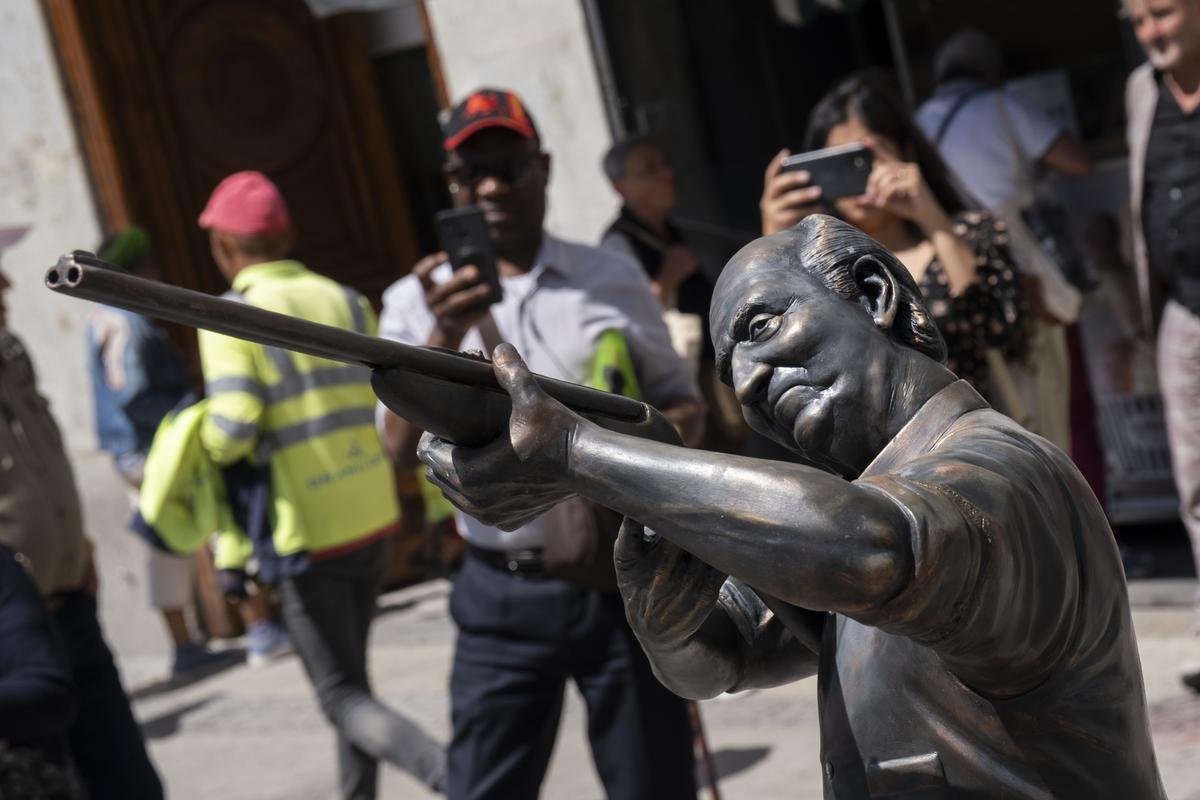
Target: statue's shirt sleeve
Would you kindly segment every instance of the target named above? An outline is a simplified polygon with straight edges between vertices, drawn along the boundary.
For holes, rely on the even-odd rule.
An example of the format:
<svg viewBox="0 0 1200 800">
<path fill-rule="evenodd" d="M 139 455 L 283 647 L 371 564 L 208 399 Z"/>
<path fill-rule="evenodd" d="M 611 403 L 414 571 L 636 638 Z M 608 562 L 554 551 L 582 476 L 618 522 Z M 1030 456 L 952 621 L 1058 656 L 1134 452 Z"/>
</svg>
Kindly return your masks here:
<svg viewBox="0 0 1200 800">
<path fill-rule="evenodd" d="M 1071 510 L 1072 499 L 1065 457 L 1015 425 L 991 424 L 1000 416 L 989 410 L 963 419 L 933 446 L 900 462 L 886 473 L 858 480 L 858 485 L 885 494 L 903 510 L 909 522 L 913 569 L 903 588 L 889 602 L 854 617 L 892 634 L 906 636 L 935 649 L 950 668 L 970 687 L 993 696 L 1010 696 L 1030 690 L 1047 678 L 1069 647 L 1080 599 L 1080 573 Z"/>
</svg>

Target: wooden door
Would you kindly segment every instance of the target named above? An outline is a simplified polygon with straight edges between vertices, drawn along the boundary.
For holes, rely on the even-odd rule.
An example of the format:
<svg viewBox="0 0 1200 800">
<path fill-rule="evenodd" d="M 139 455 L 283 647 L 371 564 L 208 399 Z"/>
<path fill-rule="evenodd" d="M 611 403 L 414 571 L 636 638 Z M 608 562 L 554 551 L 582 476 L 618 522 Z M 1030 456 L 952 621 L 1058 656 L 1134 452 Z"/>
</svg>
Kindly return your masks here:
<svg viewBox="0 0 1200 800">
<path fill-rule="evenodd" d="M 381 290 L 410 267 L 418 255 L 410 213 L 380 109 L 359 17 L 350 14 L 317 21 L 300 0 L 44 0 L 105 229 L 113 230 L 134 222 L 149 229 L 168 282 L 215 293 L 225 288 L 196 220 L 212 188 L 229 172 L 258 168 L 276 181 L 289 204 L 297 237 L 295 256 L 317 271 L 360 289 L 377 301 Z M 63 243 L 74 248 L 90 243 Z"/>
</svg>

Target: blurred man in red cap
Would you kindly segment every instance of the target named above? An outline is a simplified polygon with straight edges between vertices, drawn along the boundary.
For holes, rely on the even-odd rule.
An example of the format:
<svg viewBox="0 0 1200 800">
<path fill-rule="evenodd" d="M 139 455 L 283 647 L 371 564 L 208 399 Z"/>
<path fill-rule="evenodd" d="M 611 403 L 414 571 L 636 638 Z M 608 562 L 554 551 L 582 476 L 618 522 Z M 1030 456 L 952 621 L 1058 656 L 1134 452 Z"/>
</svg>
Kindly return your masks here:
<svg viewBox="0 0 1200 800">
<path fill-rule="evenodd" d="M 89 795 L 94 798 L 163 798 L 161 782 L 151 762 L 99 622 L 91 544 L 85 535 L 82 513 L 70 462 L 63 448 L 61 433 L 37 384 L 32 362 L 20 339 L 8 331 L 3 295 L 10 286 L 6 276 L 0 271 L 0 411 L 0 543 L 10 548 L 41 590 L 65 650 L 79 708 L 66 734 L 70 750 Z M 25 228 L 0 228 L 0 253 L 25 235 Z"/>
<path fill-rule="evenodd" d="M 374 699 L 367 675 L 367 641 L 390 535 L 399 521 L 393 475 L 373 424 L 375 403 L 368 370 L 199 331 L 199 346 L 208 400 L 201 441 L 212 460 L 222 466 L 245 460 L 269 470 L 271 532 L 253 542 L 261 580 L 279 587 L 285 624 L 325 714 L 337 729 L 341 794 L 350 800 L 375 798 L 378 758 L 395 764 L 437 791 L 444 780 L 444 750 L 411 721 Z M 239 172 L 219 183 L 198 221 L 209 233 L 213 257 L 236 297 L 258 307 L 366 334 L 376 333 L 375 314 L 365 297 L 286 258 L 293 240 L 290 216 L 277 187 L 260 172 Z"/>
<path fill-rule="evenodd" d="M 538 795 L 557 734 L 566 682 L 576 683 L 588 707 L 588 734 L 597 771 L 610 800 L 694 800 L 696 793 L 691 731 L 686 704 L 659 684 L 626 621 L 611 565 L 617 521 L 589 525 L 587 515 L 569 516 L 564 504 L 516 530 L 503 531 L 460 513 L 458 522 L 469 547 L 450 602 L 458 633 L 450 685 L 453 727 L 447 795 L 457 799 L 534 800 Z M 489 307 L 480 305 L 492 292 L 474 265 L 452 271 L 444 252 L 428 257 L 385 293 L 381 335 L 411 344 L 491 351 L 500 338 L 516 344 L 536 372 L 575 382 L 587 382 L 604 342 L 619 334 L 633 364 L 632 384 L 681 429 L 684 440 L 694 444 L 703 427 L 703 406 L 688 367 L 673 351 L 658 303 L 640 266 L 602 249 L 561 241 L 543 231 L 550 160 L 527 110 L 514 92 L 479 88 L 451 110 L 443 129 L 450 194 L 456 207 L 480 206 L 497 260 L 504 298 Z M 380 415 L 389 449 L 402 466 L 415 466 L 419 430 L 389 412 Z M 581 562 L 563 570 L 561 555 L 574 539 L 609 571 L 603 584 L 598 570 L 584 576 Z"/>
</svg>

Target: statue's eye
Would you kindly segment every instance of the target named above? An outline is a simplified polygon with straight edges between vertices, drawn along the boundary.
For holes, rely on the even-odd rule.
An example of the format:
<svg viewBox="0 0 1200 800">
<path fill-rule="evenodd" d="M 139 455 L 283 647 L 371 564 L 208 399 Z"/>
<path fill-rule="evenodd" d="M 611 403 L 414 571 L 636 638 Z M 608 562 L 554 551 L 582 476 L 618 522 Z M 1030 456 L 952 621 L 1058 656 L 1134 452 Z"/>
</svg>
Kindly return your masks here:
<svg viewBox="0 0 1200 800">
<path fill-rule="evenodd" d="M 764 341 L 772 337 L 780 327 L 782 317 L 772 313 L 759 313 L 750 320 L 747 327 L 747 336 L 750 341 L 759 342 Z"/>
</svg>

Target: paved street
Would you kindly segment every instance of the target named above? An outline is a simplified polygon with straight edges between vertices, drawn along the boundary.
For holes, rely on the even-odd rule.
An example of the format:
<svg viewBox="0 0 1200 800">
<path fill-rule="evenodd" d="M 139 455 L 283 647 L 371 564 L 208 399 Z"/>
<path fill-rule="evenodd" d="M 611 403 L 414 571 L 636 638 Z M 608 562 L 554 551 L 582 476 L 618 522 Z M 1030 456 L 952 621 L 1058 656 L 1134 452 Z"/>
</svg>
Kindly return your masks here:
<svg viewBox="0 0 1200 800">
<path fill-rule="evenodd" d="M 313 700 L 295 657 L 258 669 L 238 666 L 185 687 L 165 687 L 156 677 L 166 669 L 162 659 L 142 658 L 126 662 L 125 673 L 156 761 L 175 800 L 221 797 L 225 800 L 299 800 L 335 797 L 333 739 Z M 724 798 L 820 798 L 814 679 L 790 687 L 706 702 L 702 709 L 721 777 Z M 1137 583 L 1131 589 L 1160 766 L 1171 800 L 1200 800 L 1200 701 L 1179 688 L 1176 673 L 1180 662 L 1192 655 L 1191 614 L 1186 605 L 1193 581 L 1162 580 Z M 384 596 L 371 648 L 373 676 L 380 697 L 411 714 L 439 738 L 447 737 L 446 677 L 451 655 L 452 629 L 446 614 L 447 583 L 436 581 Z M 543 796 L 549 800 L 601 798 L 602 793 L 588 758 L 581 705 L 572 691 Z M 431 796 L 395 769 L 383 769 L 381 798 L 425 798 Z"/>
</svg>

